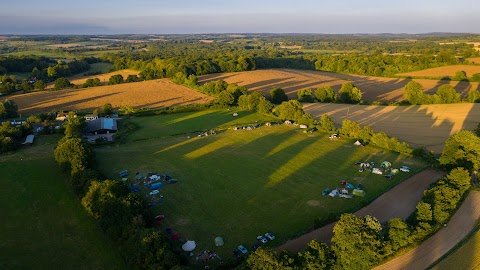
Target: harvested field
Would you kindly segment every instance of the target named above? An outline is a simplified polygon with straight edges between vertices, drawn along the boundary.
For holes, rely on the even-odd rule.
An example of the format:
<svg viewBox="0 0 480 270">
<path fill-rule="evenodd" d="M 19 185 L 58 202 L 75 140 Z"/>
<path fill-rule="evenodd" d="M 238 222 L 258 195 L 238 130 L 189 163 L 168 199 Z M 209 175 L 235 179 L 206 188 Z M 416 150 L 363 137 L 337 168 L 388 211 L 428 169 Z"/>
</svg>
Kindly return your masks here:
<svg viewBox="0 0 480 270">
<path fill-rule="evenodd" d="M 374 269 L 426 269 L 445 254 L 467 236 L 475 226 L 477 221 L 480 217 L 480 191 L 472 191 L 465 200 L 457 211 L 450 220 L 447 225 L 420 245 L 405 254 L 394 259 Z M 447 269 L 469 269 L 467 268 L 460 268 L 457 264 L 452 268 Z M 476 257 L 476 254 L 471 256 Z"/>
<path fill-rule="evenodd" d="M 54 44 L 46 45 L 47 47 L 62 48 L 67 48 L 78 47 L 85 46 L 85 44 L 77 43 L 67 43 L 63 44 Z"/>
<path fill-rule="evenodd" d="M 432 268 L 432 269 L 437 270 L 462 269 L 471 269 L 471 270 L 480 268 L 480 230 L 477 230 L 475 234 L 465 243 L 460 247 L 452 254 L 451 254 Z"/>
<path fill-rule="evenodd" d="M 413 147 L 417 147 L 424 146 L 438 154 L 443 150 L 444 143 L 447 138 L 463 129 L 472 130 L 477 127 L 480 116 L 480 104 L 465 103 L 459 104 L 448 104 L 405 106 L 373 106 L 338 104 L 326 104 L 317 103 L 313 104 L 305 104 L 304 107 L 305 112 L 309 113 L 318 119 L 323 114 L 328 114 L 332 119 L 338 128 L 344 119 L 349 119 L 357 122 L 361 125 L 368 125 L 376 131 L 382 131 L 403 141 L 408 143 Z"/>
<path fill-rule="evenodd" d="M 480 57 L 475 57 L 477 58 L 468 58 L 466 59 L 472 63 L 476 64 L 480 64 Z"/>
<path fill-rule="evenodd" d="M 11 99 L 15 101 L 19 108 L 19 113 L 26 114 L 63 110 L 91 110 L 99 107 L 106 103 L 111 103 L 116 109 L 122 105 L 129 105 L 138 108 L 142 107 L 153 108 L 159 108 L 171 106 L 192 104 L 197 103 L 206 103 L 212 100 L 213 98 L 186 87 L 175 84 L 168 79 L 160 79 L 148 81 L 116 85 L 87 88 L 75 90 L 71 89 L 56 91 L 37 92 L 12 96 Z"/>
<path fill-rule="evenodd" d="M 246 86 L 250 90 L 260 91 L 268 96 L 271 89 L 278 87 L 282 88 L 290 98 L 296 98 L 299 90 L 306 88 L 316 89 L 321 86 L 331 85 L 337 92 L 345 81 L 349 81 L 358 87 L 363 93 L 363 99 L 369 101 L 399 102 L 403 100 L 403 89 L 410 79 L 376 77 L 352 75 L 320 71 L 297 70 L 283 69 L 268 69 L 233 73 L 212 74 L 200 76 L 199 81 L 202 84 L 210 81 L 223 80 L 229 83 L 235 83 Z M 450 84 L 465 97 L 470 89 L 479 89 L 479 83 L 464 82 L 421 79 L 414 79 L 424 86 L 425 93 L 432 94 L 436 92 L 439 86 L 446 84 Z"/>
<path fill-rule="evenodd" d="M 396 74 L 400 76 L 423 77 L 443 77 L 448 76 L 453 77 L 457 71 L 466 71 L 467 77 L 471 77 L 474 73 L 480 73 L 480 66 L 466 65 L 449 65 L 451 66 L 446 66 L 435 68 L 428 69 L 412 72 Z"/>
<path fill-rule="evenodd" d="M 83 74 L 78 74 L 74 76 L 67 78 L 71 81 L 70 82 L 76 85 L 80 85 L 84 83 L 89 79 L 98 78 L 102 82 L 108 82 L 109 78 L 114 75 L 121 75 L 126 79 L 128 75 L 138 75 L 140 71 L 138 71 L 127 69 L 123 70 L 121 70 L 103 74 L 88 76 L 83 76 Z"/>
</svg>

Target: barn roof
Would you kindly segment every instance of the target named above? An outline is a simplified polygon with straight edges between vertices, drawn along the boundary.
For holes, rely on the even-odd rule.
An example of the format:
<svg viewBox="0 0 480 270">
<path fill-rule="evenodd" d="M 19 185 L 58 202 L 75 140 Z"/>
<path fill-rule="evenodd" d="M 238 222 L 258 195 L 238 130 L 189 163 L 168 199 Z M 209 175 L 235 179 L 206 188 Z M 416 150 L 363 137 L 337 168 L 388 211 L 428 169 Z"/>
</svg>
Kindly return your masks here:
<svg viewBox="0 0 480 270">
<path fill-rule="evenodd" d="M 86 131 L 87 133 L 94 132 L 100 130 L 104 130 L 117 131 L 117 124 L 115 119 L 111 118 L 101 118 L 90 121 L 87 121 L 87 127 Z"/>
</svg>

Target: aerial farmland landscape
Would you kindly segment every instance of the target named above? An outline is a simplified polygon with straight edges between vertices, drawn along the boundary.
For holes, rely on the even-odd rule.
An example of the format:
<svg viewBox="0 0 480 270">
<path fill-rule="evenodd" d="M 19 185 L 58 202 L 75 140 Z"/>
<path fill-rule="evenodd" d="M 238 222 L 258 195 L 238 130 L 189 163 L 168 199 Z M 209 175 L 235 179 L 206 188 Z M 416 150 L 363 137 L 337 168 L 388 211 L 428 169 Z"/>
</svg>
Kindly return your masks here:
<svg viewBox="0 0 480 270">
<path fill-rule="evenodd" d="M 0 11 L 0 207 L 3 215 L 0 227 L 0 269 L 293 269 L 480 269 L 480 185 L 477 176 L 480 166 L 480 7 L 471 0 L 390 3 L 369 0 L 326 2 L 306 0 L 292 1 L 162 1 L 72 2 L 31 0 L 11 3 Z"/>
</svg>

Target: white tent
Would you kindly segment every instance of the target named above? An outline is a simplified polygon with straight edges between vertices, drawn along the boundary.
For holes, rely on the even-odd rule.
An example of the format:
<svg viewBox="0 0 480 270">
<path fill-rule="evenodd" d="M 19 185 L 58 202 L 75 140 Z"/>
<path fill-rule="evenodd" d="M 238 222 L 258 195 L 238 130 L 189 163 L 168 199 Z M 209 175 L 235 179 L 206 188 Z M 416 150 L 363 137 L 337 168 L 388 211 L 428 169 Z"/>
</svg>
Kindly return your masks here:
<svg viewBox="0 0 480 270">
<path fill-rule="evenodd" d="M 356 146 L 360 146 L 363 144 L 359 143 L 361 142 L 357 140 L 354 144 Z"/>
<path fill-rule="evenodd" d="M 196 245 L 195 241 L 192 241 L 190 240 L 188 241 L 184 244 L 182 246 L 182 250 L 189 252 L 193 251 L 196 247 Z"/>
</svg>

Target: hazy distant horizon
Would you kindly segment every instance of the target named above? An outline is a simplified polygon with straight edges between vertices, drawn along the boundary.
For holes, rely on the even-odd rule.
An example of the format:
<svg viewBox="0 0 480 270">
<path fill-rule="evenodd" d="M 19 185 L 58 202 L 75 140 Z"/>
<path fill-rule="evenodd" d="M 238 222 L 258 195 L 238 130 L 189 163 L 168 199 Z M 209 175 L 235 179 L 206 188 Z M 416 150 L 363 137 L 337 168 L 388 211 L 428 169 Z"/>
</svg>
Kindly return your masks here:
<svg viewBox="0 0 480 270">
<path fill-rule="evenodd" d="M 228 1 L 210 0 L 199 1 L 189 0 L 180 1 L 144 0 L 135 1 L 117 0 L 105 0 L 101 1 L 85 0 L 68 3 L 58 0 L 46 0 L 42 1 L 24 0 L 9 3 L 8 7 L 0 10 L 0 35 L 104 35 L 127 34 L 212 34 L 235 33 L 262 33 L 347 34 L 381 34 L 386 33 L 399 34 L 444 33 L 480 33 L 480 8 L 474 0 L 447 1 L 443 0 L 434 1 L 430 0 L 421 1 L 405 0 L 400 3 L 390 3 L 386 1 L 372 0 L 356 1 L 350 0 L 325 2 L 309 0 L 283 1 L 266 0 L 262 1 L 245 0 L 233 3 Z"/>
</svg>

